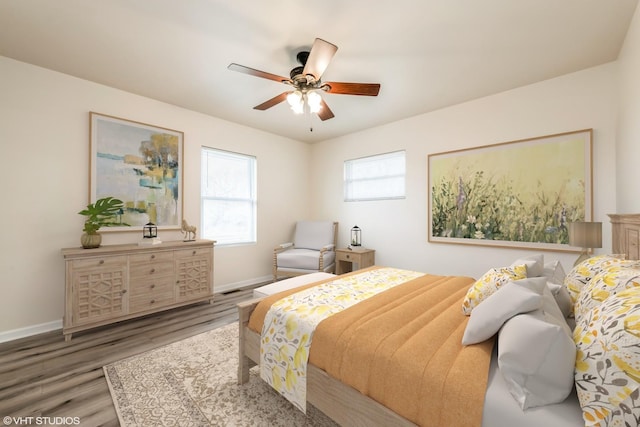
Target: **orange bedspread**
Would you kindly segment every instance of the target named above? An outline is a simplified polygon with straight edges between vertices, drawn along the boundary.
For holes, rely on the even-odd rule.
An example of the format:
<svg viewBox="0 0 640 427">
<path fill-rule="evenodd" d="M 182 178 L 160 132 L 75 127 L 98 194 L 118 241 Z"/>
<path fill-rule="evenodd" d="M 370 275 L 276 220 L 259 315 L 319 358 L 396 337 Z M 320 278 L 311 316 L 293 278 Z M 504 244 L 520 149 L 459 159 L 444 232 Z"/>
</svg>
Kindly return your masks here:
<svg viewBox="0 0 640 427">
<path fill-rule="evenodd" d="M 458 277 L 426 275 L 375 296 L 321 322 L 314 333 L 310 353 L 309 362 L 344 383 L 349 385 L 418 425 L 445 426 L 480 426 L 481 422 L 493 340 L 478 345 L 463 347 L 460 342 L 469 317 L 461 313 L 462 299 L 474 280 L 467 277 Z M 268 306 L 280 297 L 273 296 L 260 303 L 251 317 L 249 327 L 259 333 Z"/>
</svg>

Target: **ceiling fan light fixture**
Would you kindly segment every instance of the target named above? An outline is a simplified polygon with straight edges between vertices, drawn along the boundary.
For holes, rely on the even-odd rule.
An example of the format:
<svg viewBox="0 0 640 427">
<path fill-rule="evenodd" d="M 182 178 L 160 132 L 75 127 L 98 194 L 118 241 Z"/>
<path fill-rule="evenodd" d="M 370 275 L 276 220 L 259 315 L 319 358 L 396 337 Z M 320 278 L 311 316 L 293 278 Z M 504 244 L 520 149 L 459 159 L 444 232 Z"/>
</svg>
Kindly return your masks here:
<svg viewBox="0 0 640 427">
<path fill-rule="evenodd" d="M 304 112 L 304 105 L 301 101 L 300 103 L 293 106 L 291 106 L 291 108 L 295 115 L 296 114 L 303 114 Z"/>
<path fill-rule="evenodd" d="M 287 100 L 287 102 L 295 114 L 315 113 L 323 121 L 336 117 L 321 95 L 320 91 L 333 94 L 346 95 L 377 96 L 380 88 L 380 84 L 374 83 L 332 82 L 323 83 L 321 79 L 325 71 L 337 50 L 337 46 L 320 38 L 316 38 L 310 51 L 299 52 L 296 58 L 301 65 L 292 69 L 289 74 L 289 78 L 233 63 L 228 66 L 230 70 L 288 85 L 290 89 L 254 107 L 255 110 L 264 111 Z"/>
<path fill-rule="evenodd" d="M 307 93 L 307 103 L 309 107 L 311 113 L 318 113 L 322 107 L 321 103 L 322 99 L 320 95 L 315 91 L 311 91 Z"/>
<path fill-rule="evenodd" d="M 291 108 L 295 114 L 301 114 L 304 112 L 303 95 L 301 91 L 297 90 L 292 92 L 287 95 L 287 101 Z"/>
<path fill-rule="evenodd" d="M 302 102 L 303 95 L 302 95 L 301 91 L 297 90 L 292 92 L 287 95 L 287 101 L 292 108 Z"/>
</svg>

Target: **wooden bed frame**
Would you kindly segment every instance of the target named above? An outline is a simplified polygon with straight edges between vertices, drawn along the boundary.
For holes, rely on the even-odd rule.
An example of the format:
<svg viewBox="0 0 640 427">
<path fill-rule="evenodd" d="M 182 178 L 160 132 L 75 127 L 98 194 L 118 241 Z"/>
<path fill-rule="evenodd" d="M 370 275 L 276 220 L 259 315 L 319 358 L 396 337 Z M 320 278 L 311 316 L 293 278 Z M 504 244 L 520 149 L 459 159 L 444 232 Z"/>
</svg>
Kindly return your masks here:
<svg viewBox="0 0 640 427">
<path fill-rule="evenodd" d="M 339 424 L 353 426 L 415 426 L 415 424 L 400 416 L 386 407 L 330 376 L 324 371 L 309 363 L 307 370 L 307 401 Z M 239 320 L 239 352 L 238 383 L 243 384 L 249 381 L 249 369 L 259 364 L 260 356 L 260 335 L 248 328 L 249 317 L 262 298 L 247 301 L 238 304 Z"/>
</svg>

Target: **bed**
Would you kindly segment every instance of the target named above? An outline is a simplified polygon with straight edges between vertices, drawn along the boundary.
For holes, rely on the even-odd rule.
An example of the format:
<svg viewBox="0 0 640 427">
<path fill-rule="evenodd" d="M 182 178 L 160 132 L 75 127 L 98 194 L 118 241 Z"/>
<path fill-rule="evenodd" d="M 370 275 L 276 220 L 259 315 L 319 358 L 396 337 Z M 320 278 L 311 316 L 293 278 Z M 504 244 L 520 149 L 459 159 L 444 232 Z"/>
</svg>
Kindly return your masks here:
<svg viewBox="0 0 640 427">
<path fill-rule="evenodd" d="M 509 387 L 498 370 L 497 351 L 493 337 L 476 345 L 462 346 L 461 340 L 469 318 L 460 314 L 460 308 L 469 288 L 475 281 L 470 278 L 426 275 L 385 291 L 330 318 L 319 325 L 317 343 L 315 334 L 310 354 L 306 382 L 306 400 L 341 425 L 364 426 L 462 425 L 491 427 L 552 425 L 561 427 L 584 425 L 581 409 L 574 390 L 563 402 L 523 410 L 510 394 Z M 364 386 L 359 383 L 358 375 L 353 379 L 340 377 L 342 371 L 356 370 L 359 362 L 345 362 L 334 367 L 335 351 L 346 340 L 337 338 L 329 345 L 325 330 L 339 330 L 341 334 L 360 318 L 396 300 L 405 299 L 413 305 L 398 307 L 397 312 L 406 312 L 410 317 L 405 320 L 390 320 L 386 316 L 373 329 L 391 328 L 394 322 L 404 323 L 413 322 L 416 316 L 414 297 L 433 301 L 445 318 L 456 319 L 451 329 L 440 333 L 441 338 L 428 338 L 442 341 L 443 350 L 439 348 L 431 350 L 434 356 L 426 359 L 457 359 L 445 368 L 446 375 L 433 375 L 424 367 L 415 368 L 424 372 L 417 385 L 412 383 L 413 371 L 407 373 L 402 366 L 396 366 L 401 372 L 390 373 L 404 379 L 395 385 L 398 389 L 388 397 L 376 395 L 375 386 Z M 306 289 L 333 282 L 335 278 L 328 279 L 271 296 L 244 302 L 238 305 L 240 328 L 238 381 L 243 384 L 249 380 L 249 369 L 260 363 L 260 332 L 266 313 L 274 302 Z M 417 403 L 405 404 L 404 388 L 422 396 Z M 348 342 L 360 340 L 357 349 L 366 348 L 368 340 L 356 335 L 348 338 Z M 337 277 L 342 278 L 363 274 L 362 270 Z M 429 285 L 442 290 L 422 293 Z M 383 344 L 384 338 L 370 345 L 376 348 Z M 382 267 L 375 266 L 364 271 L 376 271 Z M 437 394 L 439 401 L 430 402 Z M 331 350 L 322 350 L 327 344 Z M 436 329 L 443 331 L 443 324 Z M 429 328 L 428 324 L 417 328 Z M 359 332 L 363 329 L 352 327 Z"/>
</svg>

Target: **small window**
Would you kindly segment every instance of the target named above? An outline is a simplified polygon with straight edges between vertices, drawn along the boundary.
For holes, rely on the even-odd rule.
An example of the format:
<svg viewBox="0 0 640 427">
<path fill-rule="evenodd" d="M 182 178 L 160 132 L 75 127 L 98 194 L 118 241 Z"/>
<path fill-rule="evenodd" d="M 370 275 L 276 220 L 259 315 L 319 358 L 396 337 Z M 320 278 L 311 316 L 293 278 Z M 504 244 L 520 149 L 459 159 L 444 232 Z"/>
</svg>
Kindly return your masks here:
<svg viewBox="0 0 640 427">
<path fill-rule="evenodd" d="M 344 201 L 351 201 L 376 200 L 389 199 L 405 198 L 405 171 L 406 167 L 405 156 L 405 150 L 344 161 Z"/>
<path fill-rule="evenodd" d="M 219 245 L 229 244 L 250 243 L 256 242 L 256 157 L 204 147 L 201 154 L 201 204 L 202 238 L 216 240 Z"/>
</svg>

